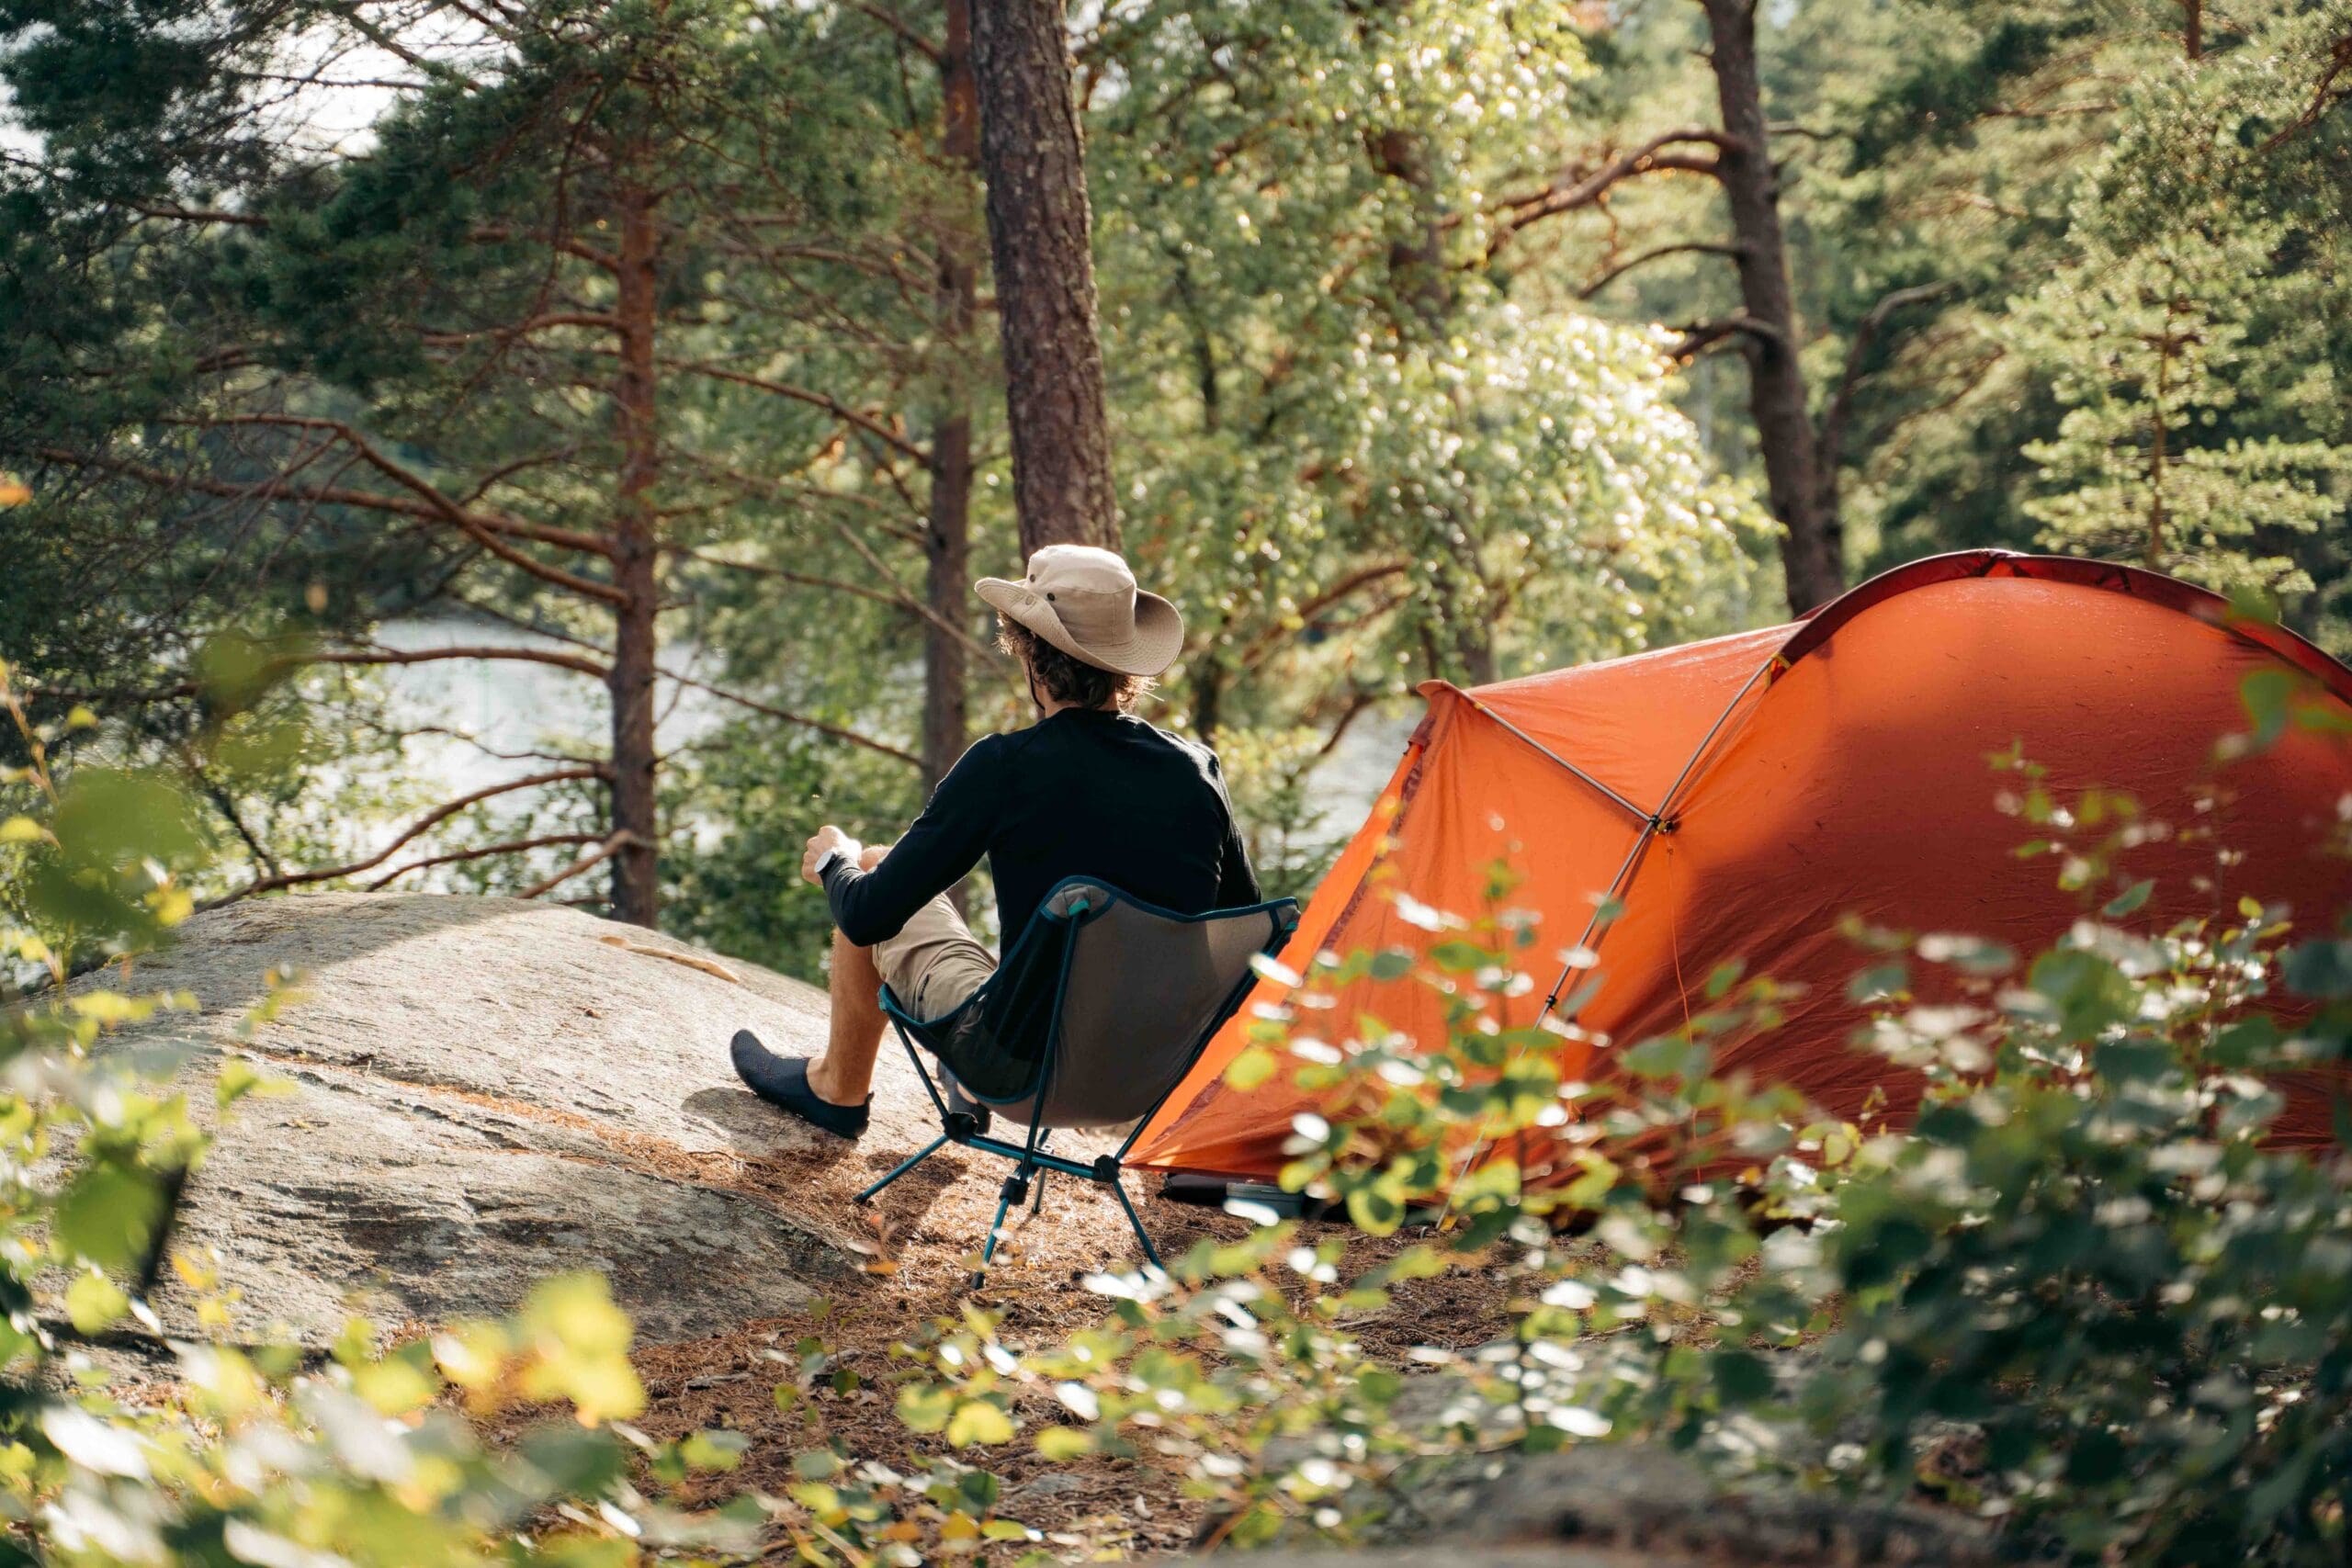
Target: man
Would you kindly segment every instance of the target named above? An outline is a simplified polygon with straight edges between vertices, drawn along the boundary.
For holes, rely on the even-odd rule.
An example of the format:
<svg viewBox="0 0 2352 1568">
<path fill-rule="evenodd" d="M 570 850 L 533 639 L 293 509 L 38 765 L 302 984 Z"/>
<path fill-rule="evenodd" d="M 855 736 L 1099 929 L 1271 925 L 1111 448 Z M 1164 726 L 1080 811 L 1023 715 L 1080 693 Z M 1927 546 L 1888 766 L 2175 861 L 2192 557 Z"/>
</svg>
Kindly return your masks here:
<svg viewBox="0 0 2352 1568">
<path fill-rule="evenodd" d="M 837 929 L 831 953 L 830 1038 L 824 1055 L 814 1060 L 776 1056 L 747 1031 L 736 1033 L 731 1049 L 737 1073 L 762 1098 L 830 1133 L 854 1139 L 867 1127 L 872 1071 L 887 1022 L 876 998 L 883 982 L 916 1017 L 942 1016 L 972 995 L 995 969 L 997 957 L 973 936 L 944 895 L 985 855 L 990 864 L 1004 941 L 1015 940 L 1054 885 L 1073 874 L 1097 878 L 1144 901 L 1186 914 L 1255 903 L 1260 896 L 1213 751 L 1136 719 L 1125 710 L 1176 658 L 1183 640 L 1181 615 L 1166 599 L 1140 592 L 1122 558 L 1093 547 L 1049 546 L 1035 552 L 1021 582 L 984 578 L 975 592 L 1000 615 L 1000 645 L 1020 663 L 1039 717 L 1030 728 L 978 740 L 939 784 L 926 809 L 892 847 L 864 847 L 830 824 L 807 841 L 802 874 L 825 888 Z"/>
</svg>

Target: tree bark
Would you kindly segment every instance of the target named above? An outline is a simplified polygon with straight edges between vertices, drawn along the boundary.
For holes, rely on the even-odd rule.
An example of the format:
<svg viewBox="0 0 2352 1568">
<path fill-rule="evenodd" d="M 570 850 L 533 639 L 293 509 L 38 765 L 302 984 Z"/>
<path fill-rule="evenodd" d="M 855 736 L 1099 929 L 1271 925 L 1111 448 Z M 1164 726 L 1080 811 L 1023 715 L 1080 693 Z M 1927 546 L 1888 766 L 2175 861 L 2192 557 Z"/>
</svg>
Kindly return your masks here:
<svg viewBox="0 0 2352 1568">
<path fill-rule="evenodd" d="M 1379 172 L 1401 182 L 1408 188 L 1416 218 L 1411 229 L 1390 243 L 1386 266 L 1396 299 L 1409 306 L 1422 326 L 1440 329 L 1452 306 L 1452 287 L 1443 257 L 1442 228 L 1430 198 L 1431 181 L 1425 141 L 1417 132 L 1389 127 L 1370 138 L 1373 160 Z"/>
<path fill-rule="evenodd" d="M 974 245 L 957 213 L 947 219 L 938 237 L 937 312 L 947 361 L 939 386 L 940 408 L 929 446 L 930 486 L 926 524 L 927 603 L 935 618 L 926 623 L 924 710 L 922 751 L 926 789 L 934 788 L 964 750 L 967 728 L 966 649 L 951 630 L 968 625 L 967 585 L 972 478 L 970 388 L 963 369 L 978 299 Z M 948 0 L 939 67 L 943 92 L 942 152 L 951 169 L 968 177 L 978 173 L 978 105 L 971 62 L 971 0 Z"/>
<path fill-rule="evenodd" d="M 1091 219 L 1061 0 L 975 0 L 972 27 L 988 222 L 1006 372 L 1015 499 L 1023 556 L 1048 543 L 1081 543 L 1117 548 L 1119 536 L 1110 466 L 1106 400 L 1091 249 Z"/>
<path fill-rule="evenodd" d="M 968 529 L 972 476 L 970 417 L 959 407 L 939 421 L 932 437 L 931 482 L 926 532 L 927 604 L 940 621 L 958 628 L 967 624 Z M 964 643 L 937 623 L 927 623 L 924 649 L 925 693 L 922 753 L 926 789 L 935 787 L 965 750 L 967 724 L 967 666 Z"/>
<path fill-rule="evenodd" d="M 613 395 L 620 455 L 614 521 L 613 581 L 623 595 L 615 609 L 614 656 L 607 679 L 611 711 L 610 827 L 617 846 L 611 857 L 611 906 L 616 919 L 649 927 L 656 925 L 660 904 L 656 785 L 655 683 L 658 629 L 657 525 L 651 491 L 659 473 L 655 329 L 658 312 L 657 238 L 653 196 L 640 189 L 628 189 L 619 198 L 619 244 L 616 311 L 619 349 Z"/>
<path fill-rule="evenodd" d="M 1865 380 L 1868 357 L 1882 329 L 1898 311 L 1955 293 L 1959 287 L 1951 279 L 1894 289 L 1881 297 L 1858 323 L 1849 342 L 1843 374 L 1823 406 L 1815 426 L 1815 446 L 1820 511 L 1828 537 L 1837 542 L 1842 558 L 1842 468 L 1848 427 L 1859 387 Z"/>
<path fill-rule="evenodd" d="M 1773 513 L 1783 526 L 1782 555 L 1790 607 L 1800 614 L 1837 595 L 1843 588 L 1842 540 L 1836 521 L 1823 510 L 1815 438 L 1797 351 L 1796 323 L 1777 200 L 1778 187 L 1758 72 L 1753 0 L 1701 0 L 1711 30 L 1711 59 L 1725 139 L 1714 167 L 1728 204 L 1737 251 L 1736 260 L 1746 317 L 1757 330 L 1747 334 L 1751 404 Z"/>
</svg>

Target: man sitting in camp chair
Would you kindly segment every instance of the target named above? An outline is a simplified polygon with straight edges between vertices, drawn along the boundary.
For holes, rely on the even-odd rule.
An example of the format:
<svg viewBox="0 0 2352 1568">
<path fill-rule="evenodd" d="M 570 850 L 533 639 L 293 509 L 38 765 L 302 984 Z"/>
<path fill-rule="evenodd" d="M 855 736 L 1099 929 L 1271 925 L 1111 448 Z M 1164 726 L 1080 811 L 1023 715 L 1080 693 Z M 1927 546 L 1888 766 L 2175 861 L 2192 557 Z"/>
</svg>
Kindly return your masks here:
<svg viewBox="0 0 2352 1568">
<path fill-rule="evenodd" d="M 1258 890 L 1213 751 L 1151 726 L 1125 711 L 1182 649 L 1182 616 L 1166 599 L 1139 592 L 1126 562 L 1108 550 L 1052 545 L 1033 555 L 1023 581 L 981 579 L 975 590 L 1000 615 L 1000 645 L 1021 664 L 1039 719 L 1026 728 L 977 741 L 938 785 L 925 810 L 892 847 L 864 847 L 831 824 L 808 840 L 802 874 L 825 888 L 837 929 L 831 949 L 830 1042 L 815 1060 L 775 1055 L 747 1031 L 735 1034 L 730 1050 L 738 1075 L 761 1097 L 827 1132 L 856 1139 L 868 1124 L 871 1077 L 887 1021 L 876 997 L 882 984 L 917 1018 L 939 1018 L 970 998 L 995 971 L 998 957 L 975 938 L 945 894 L 986 855 L 1007 942 L 1025 929 L 1046 895 L 1067 876 L 1092 877 L 1146 902 L 1185 916 L 1257 902 Z M 985 1110 L 959 1100 L 956 1106 L 985 1124 Z"/>
</svg>

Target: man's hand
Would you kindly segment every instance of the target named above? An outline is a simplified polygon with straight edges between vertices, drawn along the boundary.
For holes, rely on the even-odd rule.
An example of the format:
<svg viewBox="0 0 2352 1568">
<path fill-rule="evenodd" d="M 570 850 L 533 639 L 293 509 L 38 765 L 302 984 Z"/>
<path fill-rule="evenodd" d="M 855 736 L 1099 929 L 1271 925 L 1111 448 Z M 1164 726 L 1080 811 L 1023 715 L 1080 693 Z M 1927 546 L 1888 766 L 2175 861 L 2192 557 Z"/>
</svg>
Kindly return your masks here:
<svg viewBox="0 0 2352 1568">
<path fill-rule="evenodd" d="M 854 863 L 863 853 L 862 846 L 835 825 L 826 824 L 806 842 L 801 875 L 809 882 L 821 886 L 818 869 L 820 864 L 837 851 L 846 852 Z"/>
</svg>

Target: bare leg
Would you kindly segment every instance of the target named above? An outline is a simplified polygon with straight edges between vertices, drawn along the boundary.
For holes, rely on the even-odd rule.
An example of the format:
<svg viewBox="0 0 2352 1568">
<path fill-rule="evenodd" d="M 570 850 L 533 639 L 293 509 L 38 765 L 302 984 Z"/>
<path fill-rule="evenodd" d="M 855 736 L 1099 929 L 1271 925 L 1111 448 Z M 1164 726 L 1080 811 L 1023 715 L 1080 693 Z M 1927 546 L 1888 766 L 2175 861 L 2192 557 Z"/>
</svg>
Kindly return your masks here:
<svg viewBox="0 0 2352 1568">
<path fill-rule="evenodd" d="M 854 1107 L 865 1101 L 887 1021 L 877 999 L 881 980 L 870 949 L 854 945 L 837 930 L 833 935 L 830 980 L 830 1032 L 825 1055 L 808 1066 L 808 1086 L 820 1098 L 835 1104 Z M 860 857 L 861 869 L 871 870 L 886 853 L 886 846 L 868 846 Z"/>
</svg>

